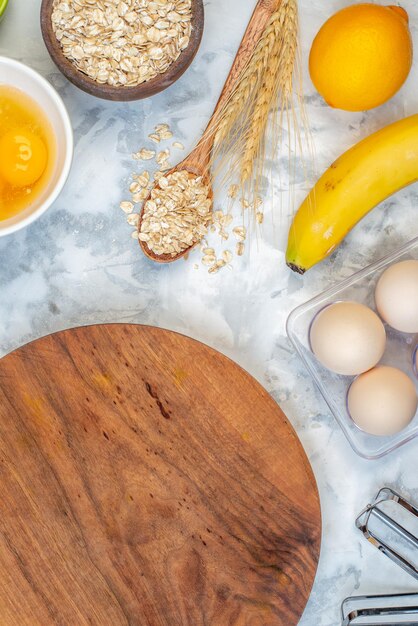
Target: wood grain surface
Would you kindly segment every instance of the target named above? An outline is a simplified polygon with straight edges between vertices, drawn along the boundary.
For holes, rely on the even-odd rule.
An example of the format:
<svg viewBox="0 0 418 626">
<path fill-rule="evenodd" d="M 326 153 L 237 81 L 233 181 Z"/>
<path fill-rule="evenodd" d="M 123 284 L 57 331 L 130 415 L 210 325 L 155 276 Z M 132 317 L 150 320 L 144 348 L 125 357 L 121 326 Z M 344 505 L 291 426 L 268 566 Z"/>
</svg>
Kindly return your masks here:
<svg viewBox="0 0 418 626">
<path fill-rule="evenodd" d="M 135 325 L 104 325 L 79 328 L 51 335 L 21 348 L 0 360 L 0 626 L 245 626 L 296 625 L 308 598 L 317 566 L 321 530 L 320 509 L 315 481 L 302 447 L 282 411 L 259 384 L 233 362 L 204 345 L 172 332 Z"/>
</svg>

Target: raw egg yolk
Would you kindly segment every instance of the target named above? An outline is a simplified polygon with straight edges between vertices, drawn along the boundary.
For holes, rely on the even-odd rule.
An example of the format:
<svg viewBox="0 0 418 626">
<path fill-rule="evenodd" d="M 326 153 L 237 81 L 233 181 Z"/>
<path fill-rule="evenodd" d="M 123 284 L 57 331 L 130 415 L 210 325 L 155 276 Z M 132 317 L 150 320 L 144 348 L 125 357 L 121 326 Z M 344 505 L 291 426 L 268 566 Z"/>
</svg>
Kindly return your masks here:
<svg viewBox="0 0 418 626">
<path fill-rule="evenodd" d="M 47 149 L 41 138 L 24 128 L 18 128 L 3 135 L 0 140 L 0 175 L 10 184 L 16 187 L 23 187 L 31 185 L 37 181 L 42 175 L 47 165 L 48 156 Z"/>
</svg>

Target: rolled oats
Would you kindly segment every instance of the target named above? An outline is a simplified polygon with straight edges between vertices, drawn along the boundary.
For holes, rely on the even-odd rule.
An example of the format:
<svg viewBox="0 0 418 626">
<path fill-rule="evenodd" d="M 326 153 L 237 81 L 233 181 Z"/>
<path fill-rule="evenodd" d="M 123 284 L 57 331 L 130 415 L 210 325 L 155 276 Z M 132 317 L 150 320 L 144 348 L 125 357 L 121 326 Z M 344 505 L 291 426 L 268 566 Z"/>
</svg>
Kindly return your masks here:
<svg viewBox="0 0 418 626">
<path fill-rule="evenodd" d="M 166 164 L 170 156 L 170 151 L 171 150 L 168 149 L 161 151 L 157 154 L 156 159 L 157 162 L 160 167 L 164 167 Z"/>
<path fill-rule="evenodd" d="M 155 143 L 160 143 L 161 139 L 160 135 L 156 133 L 153 133 L 149 135 L 149 139 L 150 139 Z"/>
<path fill-rule="evenodd" d="M 132 200 L 134 203 L 138 203 L 142 202 L 148 198 L 149 194 L 149 189 L 147 188 L 142 188 L 141 190 L 136 193 L 135 192 L 132 196 Z"/>
<path fill-rule="evenodd" d="M 155 126 L 155 131 L 158 133 L 164 132 L 170 130 L 169 125 L 165 123 L 160 123 Z"/>
<path fill-rule="evenodd" d="M 225 262 L 226 263 L 231 263 L 233 257 L 232 253 L 228 250 L 224 250 L 222 254 L 222 258 Z"/>
<path fill-rule="evenodd" d="M 152 174 L 147 170 L 132 174 L 133 182 L 130 187 L 133 202 L 123 202 L 129 226 L 140 224 L 140 232 L 132 233 L 132 237 L 145 243 L 155 255 L 166 255 L 175 257 L 200 241 L 201 263 L 211 275 L 226 267 L 231 269 L 234 256 L 241 257 L 244 253 L 247 230 L 244 225 L 234 226 L 233 207 L 237 202 L 255 209 L 255 218 L 260 225 L 263 221 L 262 197 L 254 197 L 251 204 L 240 197 L 238 185 L 231 185 L 227 191 L 229 199 L 226 209 L 212 212 L 212 197 L 210 189 L 204 185 L 202 178 L 184 170 L 172 172 L 167 172 L 170 149 L 150 150 L 144 146 L 133 157 L 137 159 L 150 160 L 154 158 L 160 167 L 156 171 L 154 162 L 149 164 Z M 207 235 L 212 232 L 217 234 L 224 243 L 233 234 L 236 241 L 235 249 L 218 252 L 208 242 Z M 173 135 L 168 124 L 157 124 L 148 138 L 157 143 L 170 139 Z M 133 212 L 137 202 L 144 202 L 142 218 Z M 184 149 L 183 144 L 174 140 L 172 148 Z M 151 0 L 164 3 L 170 0 Z M 187 200 L 191 193 L 192 201 Z"/>
<path fill-rule="evenodd" d="M 65 56 L 82 72 L 99 83 L 115 86 L 127 86 L 132 87 L 148 81 L 165 72 L 178 58 L 183 50 L 189 45 L 191 32 L 192 0 L 54 0 L 51 20 L 53 29 Z M 169 138 L 168 131 L 165 138 Z"/>
<path fill-rule="evenodd" d="M 133 158 L 137 160 L 150 160 L 154 158 L 157 152 L 153 150 L 149 150 L 145 148 L 142 148 L 141 150 L 133 155 Z"/>
<path fill-rule="evenodd" d="M 141 189 L 141 185 L 136 181 L 134 181 L 134 182 L 130 184 L 129 191 L 133 194 L 137 192 Z"/>
<path fill-rule="evenodd" d="M 214 254 L 211 254 L 203 256 L 202 261 L 203 264 L 207 266 L 212 266 L 216 261 L 216 257 Z"/>
<path fill-rule="evenodd" d="M 120 208 L 127 214 L 133 213 L 132 212 L 134 208 L 134 204 L 132 202 L 128 201 L 122 201 L 120 204 Z"/>
<path fill-rule="evenodd" d="M 205 236 L 212 219 L 212 201 L 210 197 L 210 187 L 205 184 L 202 178 L 185 170 L 181 170 L 160 177 L 155 186 L 151 191 L 150 199 L 145 202 L 140 228 L 139 239 L 147 244 L 148 248 L 158 255 L 166 254 L 173 257 L 193 246 Z"/>
<path fill-rule="evenodd" d="M 172 138 L 173 136 L 173 134 L 170 129 L 169 131 L 168 129 L 160 132 L 160 136 L 161 140 L 167 140 Z"/>
<path fill-rule="evenodd" d="M 237 256 L 241 256 L 244 254 L 245 244 L 242 242 L 238 242 L 236 245 L 236 254 Z"/>
<path fill-rule="evenodd" d="M 222 216 L 220 220 L 220 223 L 224 228 L 229 226 L 232 222 L 233 220 L 233 216 L 230 214 L 226 214 Z"/>
<path fill-rule="evenodd" d="M 150 182 L 150 175 L 148 171 L 145 171 L 140 174 L 136 176 L 136 180 L 139 185 L 143 188 L 147 188 Z"/>
<path fill-rule="evenodd" d="M 204 247 L 202 249 L 203 254 L 206 255 L 215 255 L 215 251 L 214 248 Z"/>
<path fill-rule="evenodd" d="M 242 242 L 245 241 L 246 237 L 246 228 L 243 226 L 238 226 L 233 229 L 233 232 L 238 242 Z"/>
<path fill-rule="evenodd" d="M 132 226 L 137 226 L 138 224 L 139 218 L 139 214 L 135 214 L 133 213 L 129 215 L 128 214 L 127 220 L 128 224 Z"/>
</svg>

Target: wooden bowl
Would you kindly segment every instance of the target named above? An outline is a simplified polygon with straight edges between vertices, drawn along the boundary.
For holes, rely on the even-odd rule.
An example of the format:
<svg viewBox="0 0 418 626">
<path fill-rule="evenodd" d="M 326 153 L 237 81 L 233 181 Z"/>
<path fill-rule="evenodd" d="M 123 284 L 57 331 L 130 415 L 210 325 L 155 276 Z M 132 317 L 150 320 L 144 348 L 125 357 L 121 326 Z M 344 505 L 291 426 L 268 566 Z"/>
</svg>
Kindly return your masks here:
<svg viewBox="0 0 418 626">
<path fill-rule="evenodd" d="M 182 52 L 177 60 L 169 67 L 167 71 L 151 80 L 134 87 L 114 86 L 99 83 L 78 70 L 74 64 L 64 56 L 61 46 L 54 33 L 51 19 L 53 0 L 42 0 L 40 17 L 41 21 L 41 30 L 45 44 L 52 59 L 59 69 L 69 81 L 87 93 L 104 99 L 116 101 L 129 101 L 147 98 L 164 90 L 178 80 L 191 64 L 199 48 L 203 33 L 204 25 L 204 13 L 203 0 L 192 0 L 192 30 L 188 47 Z"/>
</svg>

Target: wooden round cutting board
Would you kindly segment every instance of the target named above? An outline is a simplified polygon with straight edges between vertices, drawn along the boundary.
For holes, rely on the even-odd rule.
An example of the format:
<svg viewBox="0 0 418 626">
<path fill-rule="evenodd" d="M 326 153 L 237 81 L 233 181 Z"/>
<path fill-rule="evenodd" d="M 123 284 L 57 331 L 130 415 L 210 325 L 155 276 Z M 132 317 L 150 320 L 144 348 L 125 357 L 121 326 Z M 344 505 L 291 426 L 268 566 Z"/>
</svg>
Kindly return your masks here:
<svg viewBox="0 0 418 626">
<path fill-rule="evenodd" d="M 142 326 L 113 324 L 80 328 L 51 335 L 21 348 L 0 360 L 0 626 L 295 626 L 308 600 L 319 556 L 321 524 L 318 495 L 314 477 L 298 439 L 279 407 L 251 376 L 225 357 L 202 344 L 172 332 Z"/>
</svg>

